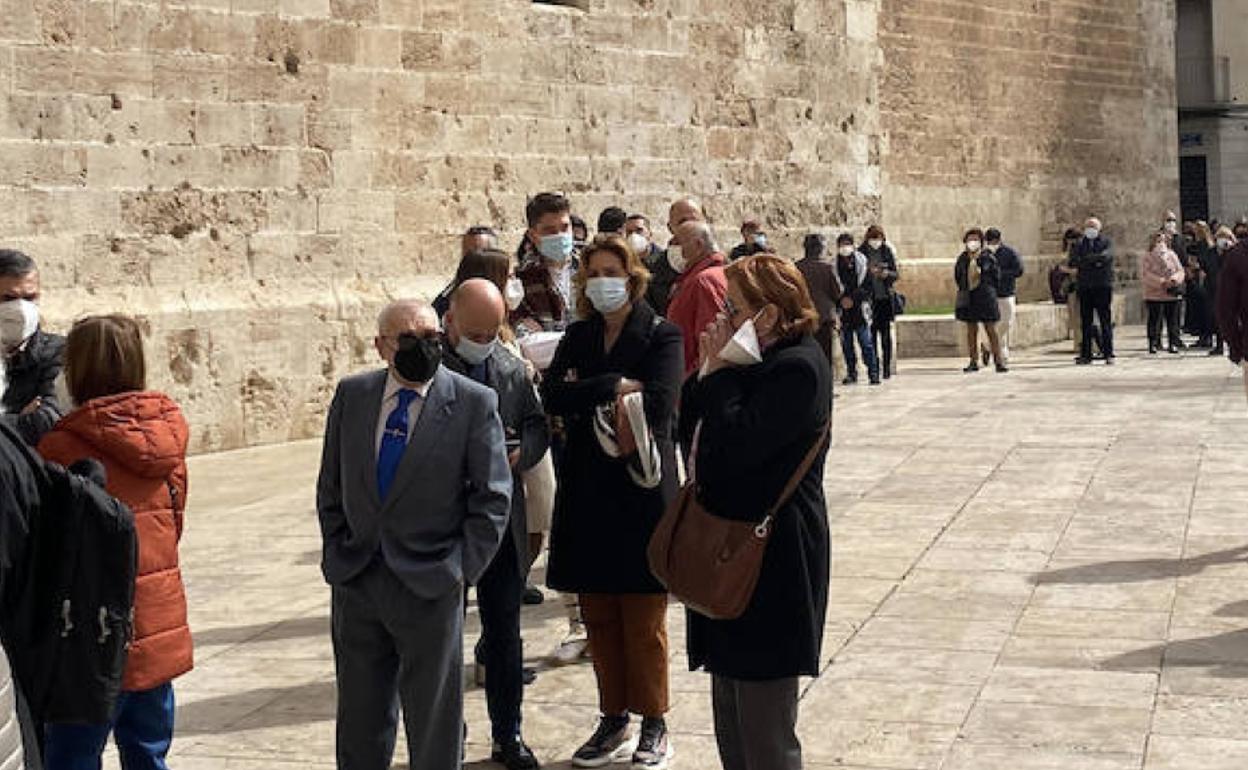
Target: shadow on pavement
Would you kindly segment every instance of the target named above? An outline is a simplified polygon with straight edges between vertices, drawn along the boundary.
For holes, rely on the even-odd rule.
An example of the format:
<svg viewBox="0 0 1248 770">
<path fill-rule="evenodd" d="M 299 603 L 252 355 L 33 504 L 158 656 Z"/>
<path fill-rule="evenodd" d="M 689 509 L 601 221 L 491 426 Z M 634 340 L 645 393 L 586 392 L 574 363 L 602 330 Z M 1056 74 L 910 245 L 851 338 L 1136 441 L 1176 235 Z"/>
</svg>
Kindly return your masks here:
<svg viewBox="0 0 1248 770">
<path fill-rule="evenodd" d="M 219 735 L 255 729 L 292 726 L 333 720 L 336 697 L 336 687 L 334 681 L 319 681 L 286 687 L 263 688 L 233 693 L 225 693 L 194 701 L 178 704 L 178 735 Z"/>
<path fill-rule="evenodd" d="M 262 635 L 265 641 L 274 641 L 322 635 L 329 633 L 329 616 L 317 616 L 280 621 L 247 625 L 216 628 L 193 633 L 195 645 L 238 644 L 256 640 Z"/>
<path fill-rule="evenodd" d="M 1163 668 L 1205 668 L 1210 676 L 1217 678 L 1248 678 L 1248 628 L 1199 638 L 1174 641 L 1137 650 L 1107 659 L 1102 662 L 1101 668 L 1109 670 L 1137 670 L 1148 667 L 1161 654 Z"/>
<path fill-rule="evenodd" d="M 1248 545 L 1212 553 L 1189 559 L 1148 559 L 1105 562 L 1049 571 L 1035 574 L 1029 579 L 1035 585 L 1058 584 L 1105 584 L 1138 582 L 1196 575 L 1210 567 L 1242 561 L 1248 561 Z M 1248 607 L 1241 607 L 1240 611 L 1248 615 Z M 1244 603 L 1237 603 L 1234 607 Z"/>
</svg>

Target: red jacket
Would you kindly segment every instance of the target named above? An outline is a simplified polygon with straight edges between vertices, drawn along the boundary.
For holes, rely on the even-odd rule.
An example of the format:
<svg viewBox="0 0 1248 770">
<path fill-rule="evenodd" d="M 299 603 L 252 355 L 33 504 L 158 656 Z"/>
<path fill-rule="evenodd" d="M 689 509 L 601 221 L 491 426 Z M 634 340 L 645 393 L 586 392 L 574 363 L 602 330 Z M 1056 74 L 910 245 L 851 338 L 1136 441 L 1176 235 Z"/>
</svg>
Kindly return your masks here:
<svg viewBox="0 0 1248 770">
<path fill-rule="evenodd" d="M 1238 364 L 1248 357 L 1248 242 L 1241 242 L 1222 255 L 1222 263 L 1218 277 L 1218 290 L 1216 313 L 1219 330 L 1228 345 L 1231 359 Z"/>
<path fill-rule="evenodd" d="M 723 309 L 726 294 L 725 259 L 724 254 L 714 253 L 687 269 L 679 278 L 667 311 L 667 318 L 681 330 L 684 338 L 684 359 L 686 376 L 699 367 L 699 336 Z"/>
<path fill-rule="evenodd" d="M 187 605 L 179 566 L 178 547 L 182 532 L 187 488 L 185 457 L 190 430 L 177 405 L 163 393 L 131 392 L 89 401 L 63 418 L 42 440 L 37 449 L 46 459 L 66 466 L 86 457 L 99 459 L 107 470 L 107 490 L 134 511 L 139 550 L 139 566 L 135 597 L 135 637 L 129 650 L 123 683 L 124 691 L 144 691 L 168 682 L 192 668 L 192 639 L 187 620 Z"/>
</svg>

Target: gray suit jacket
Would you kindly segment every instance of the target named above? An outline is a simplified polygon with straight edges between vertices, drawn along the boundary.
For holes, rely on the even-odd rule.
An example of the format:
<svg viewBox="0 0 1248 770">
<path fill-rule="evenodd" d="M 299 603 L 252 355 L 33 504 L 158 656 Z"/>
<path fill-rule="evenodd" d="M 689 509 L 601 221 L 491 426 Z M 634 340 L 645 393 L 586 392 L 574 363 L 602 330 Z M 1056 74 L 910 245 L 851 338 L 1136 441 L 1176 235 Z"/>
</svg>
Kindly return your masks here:
<svg viewBox="0 0 1248 770">
<path fill-rule="evenodd" d="M 343 585 L 364 571 L 379 551 L 387 564 L 415 595 L 433 600 L 478 579 L 488 566 L 501 541 L 508 519 L 512 482 L 495 392 L 441 366 L 434 377 L 387 500 L 379 500 L 376 478 L 376 432 L 387 376 L 386 370 L 349 377 L 340 382 L 329 410 L 317 494 L 317 506 L 323 537 L 323 575 L 331 585 Z"/>
</svg>

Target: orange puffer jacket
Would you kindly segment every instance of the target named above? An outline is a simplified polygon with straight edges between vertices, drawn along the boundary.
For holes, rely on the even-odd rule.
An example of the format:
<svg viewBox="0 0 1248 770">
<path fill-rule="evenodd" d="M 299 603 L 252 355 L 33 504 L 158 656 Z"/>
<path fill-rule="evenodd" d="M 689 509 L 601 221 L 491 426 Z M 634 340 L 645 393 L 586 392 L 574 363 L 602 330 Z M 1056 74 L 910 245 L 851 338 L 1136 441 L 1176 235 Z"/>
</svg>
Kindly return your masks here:
<svg viewBox="0 0 1248 770">
<path fill-rule="evenodd" d="M 192 637 L 188 626 L 185 594 L 179 566 L 178 547 L 182 532 L 187 486 L 185 456 L 190 431 L 176 403 L 162 393 L 132 392 L 91 400 L 68 414 L 42 440 L 38 448 L 45 459 L 67 466 L 85 457 L 100 460 L 107 470 L 107 491 L 133 509 L 138 539 L 139 560 L 135 599 L 135 632 L 128 656 L 123 683 L 125 691 L 143 691 L 163 684 L 192 669 Z"/>
</svg>

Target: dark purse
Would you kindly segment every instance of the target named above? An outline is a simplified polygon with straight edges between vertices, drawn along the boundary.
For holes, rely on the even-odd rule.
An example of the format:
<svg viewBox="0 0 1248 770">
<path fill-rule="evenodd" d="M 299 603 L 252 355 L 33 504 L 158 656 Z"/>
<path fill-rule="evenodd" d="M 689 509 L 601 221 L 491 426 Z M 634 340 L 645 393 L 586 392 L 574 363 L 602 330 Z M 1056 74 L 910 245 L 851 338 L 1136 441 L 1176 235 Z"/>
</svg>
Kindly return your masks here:
<svg viewBox="0 0 1248 770">
<path fill-rule="evenodd" d="M 830 439 L 830 420 L 761 522 L 736 521 L 717 516 L 708 511 L 697 498 L 696 483 L 686 483 L 664 513 L 649 543 L 648 558 L 652 573 L 672 595 L 697 613 L 714 620 L 731 620 L 741 617 L 747 610 L 755 593 L 774 519 L 780 509 L 791 497 Z"/>
<path fill-rule="evenodd" d="M 894 291 L 891 296 L 892 306 L 893 312 L 895 316 L 900 316 L 905 314 L 907 303 L 907 299 L 905 295 L 900 292 Z"/>
</svg>

